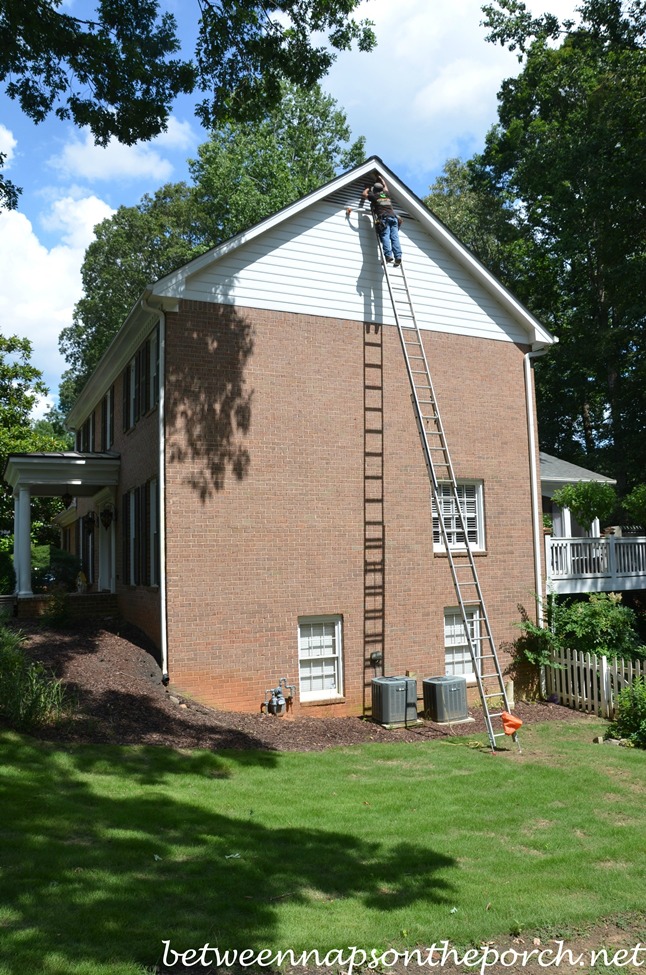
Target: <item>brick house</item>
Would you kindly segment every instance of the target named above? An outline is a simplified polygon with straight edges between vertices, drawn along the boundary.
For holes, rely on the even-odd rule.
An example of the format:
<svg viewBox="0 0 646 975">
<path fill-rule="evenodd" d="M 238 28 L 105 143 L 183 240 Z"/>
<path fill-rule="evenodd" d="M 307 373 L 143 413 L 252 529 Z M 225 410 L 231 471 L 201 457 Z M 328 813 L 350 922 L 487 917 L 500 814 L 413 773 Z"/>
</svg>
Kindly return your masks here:
<svg viewBox="0 0 646 975">
<path fill-rule="evenodd" d="M 376 167 L 384 174 L 404 223 L 401 232 L 405 268 L 434 381 L 496 641 L 500 646 L 516 637 L 517 603 L 528 604 L 540 589 L 542 538 L 531 359 L 555 340 L 379 159 L 375 157 L 150 286 L 134 307 L 83 391 L 68 420 L 77 437 L 76 451 L 56 457 L 11 457 L 5 475 L 16 493 L 18 596 L 29 597 L 28 506 L 31 493 L 58 493 L 75 498 L 60 520 L 66 547 L 82 554 L 91 591 L 116 593 L 120 612 L 156 641 L 164 672 L 180 691 L 222 708 L 255 711 L 281 676 L 296 687 L 295 710 L 317 707 L 317 714 L 356 714 L 368 707 L 371 678 L 385 674 L 431 675 L 472 673 L 410 398 L 410 388 L 369 214 L 358 202 Z M 448 504 L 441 517 L 452 522 Z"/>
</svg>

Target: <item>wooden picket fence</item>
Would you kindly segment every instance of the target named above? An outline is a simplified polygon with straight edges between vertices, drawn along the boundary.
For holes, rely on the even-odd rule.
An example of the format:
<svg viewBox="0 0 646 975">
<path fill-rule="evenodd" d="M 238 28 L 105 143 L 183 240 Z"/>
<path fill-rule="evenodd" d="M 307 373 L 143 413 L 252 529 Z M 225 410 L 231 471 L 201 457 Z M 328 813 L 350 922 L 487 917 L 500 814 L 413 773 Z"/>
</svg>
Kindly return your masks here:
<svg viewBox="0 0 646 975">
<path fill-rule="evenodd" d="M 609 659 L 604 656 L 570 650 L 554 653 L 553 659 L 557 667 L 546 667 L 546 680 L 548 696 L 557 696 L 560 703 L 572 708 L 592 713 L 610 719 L 614 717 L 617 693 L 624 687 L 631 684 L 635 678 L 641 677 L 646 679 L 646 660 L 637 660 Z"/>
</svg>

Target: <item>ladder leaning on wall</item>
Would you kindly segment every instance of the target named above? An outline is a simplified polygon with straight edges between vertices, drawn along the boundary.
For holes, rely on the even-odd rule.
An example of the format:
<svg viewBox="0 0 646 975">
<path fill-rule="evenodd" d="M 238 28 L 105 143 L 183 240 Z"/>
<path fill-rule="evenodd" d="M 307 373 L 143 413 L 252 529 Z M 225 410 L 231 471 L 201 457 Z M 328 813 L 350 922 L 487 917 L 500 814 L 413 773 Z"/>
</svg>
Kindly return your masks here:
<svg viewBox="0 0 646 975">
<path fill-rule="evenodd" d="M 448 560 L 483 709 L 487 731 L 492 751 L 496 750 L 496 740 L 508 733 L 502 729 L 503 714 L 508 715 L 509 705 L 499 661 L 468 535 L 467 526 L 427 360 L 403 264 L 396 269 L 386 263 L 381 243 L 377 234 L 379 251 L 403 351 L 412 392 L 411 396 L 434 500 L 438 524 Z M 464 540 L 464 546 L 457 548 L 451 545 L 442 511 L 441 486 L 448 486 L 453 512 L 457 515 L 458 533 Z M 518 736 L 514 730 L 513 739 L 519 745 Z"/>
</svg>

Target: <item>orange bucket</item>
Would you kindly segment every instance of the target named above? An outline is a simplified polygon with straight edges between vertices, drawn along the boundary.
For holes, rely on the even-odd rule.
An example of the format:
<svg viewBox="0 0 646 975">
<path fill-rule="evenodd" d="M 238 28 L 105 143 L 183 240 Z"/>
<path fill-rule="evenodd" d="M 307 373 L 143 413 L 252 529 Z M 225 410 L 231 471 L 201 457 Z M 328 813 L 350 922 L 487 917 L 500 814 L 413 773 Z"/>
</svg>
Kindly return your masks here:
<svg viewBox="0 0 646 975">
<path fill-rule="evenodd" d="M 523 724 L 522 720 L 508 712 L 504 711 L 501 715 L 503 730 L 506 735 L 513 736 L 516 732 Z"/>
</svg>

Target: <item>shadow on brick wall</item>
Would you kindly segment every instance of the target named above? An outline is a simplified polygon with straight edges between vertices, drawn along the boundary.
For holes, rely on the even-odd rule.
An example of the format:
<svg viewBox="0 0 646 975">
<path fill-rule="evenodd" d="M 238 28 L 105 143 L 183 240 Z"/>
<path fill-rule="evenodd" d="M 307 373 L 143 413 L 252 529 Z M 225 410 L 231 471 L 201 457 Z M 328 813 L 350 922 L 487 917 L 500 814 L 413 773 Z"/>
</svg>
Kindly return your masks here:
<svg viewBox="0 0 646 975">
<path fill-rule="evenodd" d="M 240 481 L 247 475 L 251 457 L 243 441 L 250 428 L 252 392 L 247 389 L 244 375 L 246 363 L 253 351 L 253 329 L 250 323 L 231 306 L 214 304 L 200 305 L 199 310 L 182 319 L 182 333 L 170 339 L 174 345 L 173 354 L 168 356 L 168 388 L 166 404 L 171 464 L 186 464 L 186 480 L 204 502 L 224 488 L 227 471 Z"/>
</svg>

